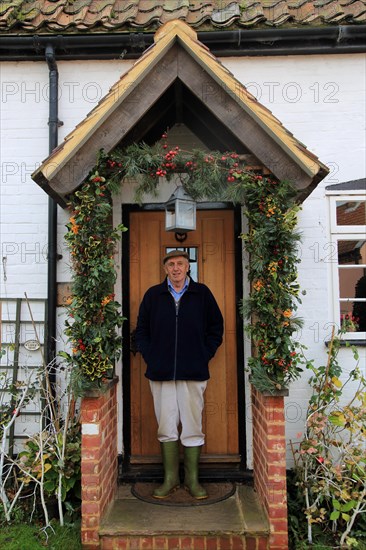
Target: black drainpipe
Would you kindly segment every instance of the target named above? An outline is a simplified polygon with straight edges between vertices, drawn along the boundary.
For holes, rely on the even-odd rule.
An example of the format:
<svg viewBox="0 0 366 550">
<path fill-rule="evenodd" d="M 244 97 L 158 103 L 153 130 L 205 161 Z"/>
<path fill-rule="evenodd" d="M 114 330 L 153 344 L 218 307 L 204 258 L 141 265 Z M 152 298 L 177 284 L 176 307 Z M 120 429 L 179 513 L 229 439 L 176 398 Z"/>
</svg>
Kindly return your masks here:
<svg viewBox="0 0 366 550">
<path fill-rule="evenodd" d="M 47 336 L 45 357 L 47 366 L 56 358 L 56 298 L 57 294 L 56 283 L 56 277 L 57 269 L 56 262 L 58 258 L 57 253 L 57 204 L 50 196 L 48 199 L 48 253 L 47 257 L 48 265 L 47 292 L 47 325 L 46 332 Z M 58 144 L 58 128 L 60 124 L 58 117 L 58 72 L 53 44 L 48 43 L 45 49 L 45 56 L 49 71 L 49 117 L 48 121 L 49 129 L 49 154 L 53 151 Z M 51 383 L 55 377 L 51 376 L 55 369 L 50 369 Z"/>
</svg>

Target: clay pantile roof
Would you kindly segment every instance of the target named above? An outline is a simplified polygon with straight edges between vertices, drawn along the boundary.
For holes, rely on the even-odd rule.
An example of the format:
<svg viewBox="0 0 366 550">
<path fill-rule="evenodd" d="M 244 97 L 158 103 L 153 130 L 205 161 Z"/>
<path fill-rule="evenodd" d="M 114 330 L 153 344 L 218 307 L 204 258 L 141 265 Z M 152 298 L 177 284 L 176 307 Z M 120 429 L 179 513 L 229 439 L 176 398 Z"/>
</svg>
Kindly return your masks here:
<svg viewBox="0 0 366 550">
<path fill-rule="evenodd" d="M 28 34 L 35 33 L 92 33 L 146 31 L 154 32 L 158 26 L 178 18 L 199 31 L 230 28 L 250 28 L 263 26 L 276 27 L 282 26 L 293 27 L 312 25 L 330 25 L 366 23 L 366 0 L 144 0 L 5 0 L 0 3 L 0 32 Z"/>
</svg>

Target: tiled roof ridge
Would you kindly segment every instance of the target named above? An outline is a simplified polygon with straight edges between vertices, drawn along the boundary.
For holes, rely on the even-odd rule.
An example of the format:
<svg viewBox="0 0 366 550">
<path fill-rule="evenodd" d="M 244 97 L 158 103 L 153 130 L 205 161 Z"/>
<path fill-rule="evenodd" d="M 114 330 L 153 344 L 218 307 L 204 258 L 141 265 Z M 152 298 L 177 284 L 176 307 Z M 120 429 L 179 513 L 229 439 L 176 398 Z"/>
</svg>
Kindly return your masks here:
<svg viewBox="0 0 366 550">
<path fill-rule="evenodd" d="M 0 5 L 0 33 L 19 33 L 23 34 L 40 33 L 87 33 L 153 31 L 170 20 L 179 19 L 198 30 L 205 30 L 234 28 L 244 28 L 292 26 L 355 24 L 366 23 L 366 0 L 126 0 L 4 0 Z"/>
</svg>

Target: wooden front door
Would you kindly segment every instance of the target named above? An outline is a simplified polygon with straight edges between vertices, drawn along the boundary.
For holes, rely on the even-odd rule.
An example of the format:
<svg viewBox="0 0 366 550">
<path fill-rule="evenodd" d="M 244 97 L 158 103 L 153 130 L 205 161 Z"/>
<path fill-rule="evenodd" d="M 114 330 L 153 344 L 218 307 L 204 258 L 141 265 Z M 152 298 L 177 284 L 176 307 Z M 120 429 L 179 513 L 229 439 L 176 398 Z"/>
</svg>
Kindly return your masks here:
<svg viewBox="0 0 366 550">
<path fill-rule="evenodd" d="M 147 288 L 162 281 L 165 276 L 162 266 L 163 255 L 171 249 L 182 248 L 189 252 L 191 260 L 191 274 L 194 279 L 207 285 L 215 296 L 224 317 L 224 340 L 210 364 L 210 378 L 205 395 L 205 404 L 203 430 L 206 435 L 206 440 L 201 459 L 208 462 L 235 462 L 239 461 L 238 424 L 236 319 L 235 278 L 234 213 L 229 210 L 206 210 L 197 212 L 197 231 L 187 233 L 187 239 L 182 243 L 177 242 L 174 233 L 165 231 L 165 212 L 131 212 L 129 228 L 130 246 L 130 310 L 131 330 L 135 329 L 139 305 Z M 145 377 L 145 364 L 140 354 L 130 354 L 131 449 L 130 463 L 151 463 L 160 461 L 160 449 L 156 436 L 157 428 L 148 381 Z"/>
</svg>

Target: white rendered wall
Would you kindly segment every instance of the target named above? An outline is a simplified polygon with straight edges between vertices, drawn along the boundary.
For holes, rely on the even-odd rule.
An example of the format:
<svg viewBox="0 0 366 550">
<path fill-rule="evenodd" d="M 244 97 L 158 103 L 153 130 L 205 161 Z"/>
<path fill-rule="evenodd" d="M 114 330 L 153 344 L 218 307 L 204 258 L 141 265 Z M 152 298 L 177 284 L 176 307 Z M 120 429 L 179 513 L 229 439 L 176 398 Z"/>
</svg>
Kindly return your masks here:
<svg viewBox="0 0 366 550">
<path fill-rule="evenodd" d="M 325 186 L 366 177 L 366 55 L 359 54 L 351 56 L 338 55 L 330 56 L 294 56 L 274 58 L 224 59 L 224 64 L 281 122 L 291 132 L 313 153 L 330 168 L 330 173 L 304 203 L 299 218 L 299 228 L 303 236 L 300 250 L 299 283 L 306 293 L 297 314 L 304 319 L 304 326 L 298 336 L 300 341 L 307 346 L 306 356 L 320 366 L 327 360 L 325 341 L 329 339 L 333 322 L 332 313 L 331 272 L 330 237 L 328 218 L 328 206 L 325 197 Z M 309 389 L 306 382 L 309 374 L 305 372 L 301 379 L 290 386 L 290 395 L 285 401 L 287 439 L 295 442 L 303 431 L 309 395 Z M 354 368 L 351 351 L 343 349 L 341 353 L 342 360 L 341 364 L 345 374 Z M 360 365 L 366 375 L 366 348 L 360 348 Z M 288 446 L 288 464 L 292 463 L 291 451 Z M 351 397 L 353 388 L 349 387 L 346 397 Z M 249 434 L 252 426 L 249 420 L 247 425 Z M 249 463 L 251 458 L 249 445 Z"/>
<path fill-rule="evenodd" d="M 322 362 L 326 359 L 325 341 L 332 321 L 331 305 L 330 266 L 327 261 L 329 234 L 324 186 L 365 177 L 365 116 L 366 55 L 362 54 L 349 55 L 236 58 L 223 58 L 222 62 L 286 127 L 331 169 L 331 173 L 304 203 L 300 218 L 300 229 L 303 234 L 299 272 L 301 287 L 307 292 L 298 313 L 305 321 L 300 340 L 308 346 L 308 356 Z M 31 180 L 30 175 L 48 153 L 48 69 L 45 62 L 21 62 L 1 64 L 1 244 L 1 297 L 22 297 L 25 291 L 31 298 L 45 298 L 47 293 L 47 195 Z M 128 61 L 76 61 L 58 63 L 59 75 L 59 118 L 64 124 L 59 130 L 59 142 L 82 120 L 114 83 L 133 63 Z M 305 375 L 293 385 L 286 401 L 287 434 L 292 440 L 303 429 L 308 395 Z M 59 208 L 58 235 L 59 248 L 64 257 L 58 266 L 58 281 L 69 281 L 69 256 L 63 247 L 62 238 L 69 214 Z M 250 440 L 251 423 L 248 406 L 248 461 L 251 466 Z M 345 368 L 352 368 L 349 352 L 343 350 Z M 61 311 L 58 323 L 61 332 L 64 320 Z M 365 364 L 365 347 L 360 352 Z M 123 447 L 120 438 L 119 451 Z M 64 345 L 60 338 L 60 348 Z"/>
</svg>

